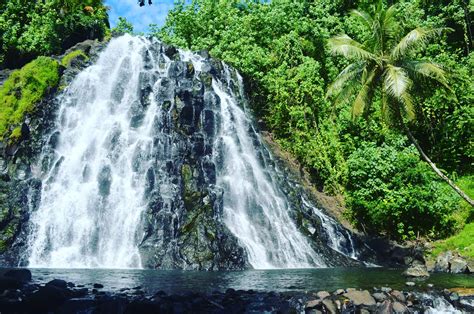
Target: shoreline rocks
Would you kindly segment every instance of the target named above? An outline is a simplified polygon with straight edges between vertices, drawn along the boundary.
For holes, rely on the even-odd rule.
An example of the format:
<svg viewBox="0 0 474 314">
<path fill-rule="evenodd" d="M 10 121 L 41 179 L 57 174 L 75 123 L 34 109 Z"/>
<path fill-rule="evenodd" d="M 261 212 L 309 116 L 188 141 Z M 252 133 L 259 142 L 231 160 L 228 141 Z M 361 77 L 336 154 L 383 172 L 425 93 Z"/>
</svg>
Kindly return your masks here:
<svg viewBox="0 0 474 314">
<path fill-rule="evenodd" d="M 426 265 L 429 272 L 443 272 L 455 274 L 470 273 L 474 273 L 474 261 L 469 261 L 457 253 L 458 252 L 447 251 L 438 255 L 435 261 L 427 261 Z"/>
<path fill-rule="evenodd" d="M 85 286 L 59 279 L 55 279 L 42 284 L 32 282 L 31 271 L 24 269 L 0 270 L 0 308 L 3 313 L 36 313 L 41 312 L 68 313 L 263 313 L 365 313 L 424 313 L 429 310 L 439 312 L 458 310 L 467 313 L 474 311 L 474 289 L 465 289 L 459 288 L 441 291 L 422 292 L 393 290 L 389 287 L 374 288 L 370 290 L 361 290 L 352 288 L 338 289 L 332 292 L 326 291 L 304 292 L 281 292 L 227 289 L 226 291 L 217 291 L 210 293 L 199 293 L 167 294 L 164 290 L 147 295 L 141 287 L 111 291 L 103 291 L 103 285 L 99 283 L 91 283 Z"/>
</svg>

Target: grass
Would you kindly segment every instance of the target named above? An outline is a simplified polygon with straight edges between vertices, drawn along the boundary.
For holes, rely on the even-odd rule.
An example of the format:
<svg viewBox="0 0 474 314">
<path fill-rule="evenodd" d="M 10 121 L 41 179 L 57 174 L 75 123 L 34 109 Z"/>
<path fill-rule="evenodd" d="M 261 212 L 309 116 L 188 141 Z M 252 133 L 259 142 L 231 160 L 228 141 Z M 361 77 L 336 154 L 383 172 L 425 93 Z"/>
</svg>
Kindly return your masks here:
<svg viewBox="0 0 474 314">
<path fill-rule="evenodd" d="M 0 141 L 9 138 L 11 142 L 17 140 L 21 135 L 21 129 L 20 127 L 24 120 L 26 114 L 31 113 L 35 110 L 37 104 L 45 95 L 49 88 L 57 86 L 59 79 L 59 66 L 58 62 L 48 57 L 39 57 L 18 70 L 14 71 L 0 88 Z"/>
<path fill-rule="evenodd" d="M 434 257 L 442 252 L 450 250 L 459 252 L 459 254 L 467 258 L 474 260 L 474 209 L 465 201 L 461 199 L 460 209 L 456 215 L 464 220 L 465 223 L 460 232 L 455 235 L 444 240 L 437 241 L 432 244 L 435 244 L 431 253 Z M 456 182 L 461 189 L 472 198 L 474 195 L 474 175 L 467 175 L 460 178 Z"/>
<path fill-rule="evenodd" d="M 66 55 L 62 58 L 61 63 L 64 67 L 68 67 L 73 60 L 77 58 L 79 58 L 85 61 L 89 61 L 89 57 L 81 50 L 75 50 Z"/>
<path fill-rule="evenodd" d="M 432 251 L 432 255 L 436 256 L 442 252 L 450 250 L 451 251 L 457 251 L 460 255 L 470 259 L 474 259 L 474 223 L 470 223 L 465 225 L 463 229 L 457 234 L 447 239 L 434 242 L 434 247 Z"/>
</svg>

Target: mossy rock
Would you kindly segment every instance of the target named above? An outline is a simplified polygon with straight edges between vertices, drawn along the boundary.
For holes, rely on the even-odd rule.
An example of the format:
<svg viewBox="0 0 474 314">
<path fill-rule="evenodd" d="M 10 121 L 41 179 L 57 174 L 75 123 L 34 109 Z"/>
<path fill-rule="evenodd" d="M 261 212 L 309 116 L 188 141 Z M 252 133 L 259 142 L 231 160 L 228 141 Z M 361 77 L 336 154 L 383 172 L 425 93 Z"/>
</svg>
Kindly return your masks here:
<svg viewBox="0 0 474 314">
<path fill-rule="evenodd" d="M 84 62 L 86 62 L 90 59 L 89 58 L 83 51 L 78 49 L 71 52 L 64 56 L 61 61 L 61 65 L 65 67 L 69 67 L 74 60 L 80 60 Z"/>
<path fill-rule="evenodd" d="M 46 94 L 48 90 L 58 85 L 60 76 L 59 71 L 59 63 L 51 58 L 47 57 L 40 57 L 29 63 L 19 70 L 13 71 L 0 89 L 0 142 L 8 138 L 13 142 L 17 141 L 21 136 L 21 126 L 27 114 L 34 112 L 36 105 Z"/>
</svg>

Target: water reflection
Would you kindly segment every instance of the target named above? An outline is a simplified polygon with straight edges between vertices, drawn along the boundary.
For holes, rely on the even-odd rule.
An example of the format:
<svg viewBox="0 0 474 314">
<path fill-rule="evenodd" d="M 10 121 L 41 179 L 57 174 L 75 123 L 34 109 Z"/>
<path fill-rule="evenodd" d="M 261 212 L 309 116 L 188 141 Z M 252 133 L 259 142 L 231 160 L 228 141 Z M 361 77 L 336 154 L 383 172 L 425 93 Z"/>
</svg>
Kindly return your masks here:
<svg viewBox="0 0 474 314">
<path fill-rule="evenodd" d="M 373 287 L 388 286 L 397 289 L 405 288 L 406 279 L 402 274 L 402 270 L 377 268 L 332 268 L 328 269 L 267 270 L 233 271 L 215 272 L 147 270 L 87 269 L 32 269 L 33 277 L 35 281 L 42 283 L 56 278 L 84 285 L 99 283 L 103 284 L 105 290 L 114 291 L 125 288 L 133 288 L 139 286 L 147 293 L 153 293 L 160 290 L 170 293 L 203 292 L 224 291 L 229 288 L 247 290 L 251 289 L 262 291 L 304 291 L 331 290 L 350 287 L 368 289 Z M 417 288 L 424 288 L 429 283 L 434 284 L 437 288 L 468 287 L 474 288 L 474 279 L 468 275 L 433 274 L 429 279 L 417 283 Z"/>
</svg>

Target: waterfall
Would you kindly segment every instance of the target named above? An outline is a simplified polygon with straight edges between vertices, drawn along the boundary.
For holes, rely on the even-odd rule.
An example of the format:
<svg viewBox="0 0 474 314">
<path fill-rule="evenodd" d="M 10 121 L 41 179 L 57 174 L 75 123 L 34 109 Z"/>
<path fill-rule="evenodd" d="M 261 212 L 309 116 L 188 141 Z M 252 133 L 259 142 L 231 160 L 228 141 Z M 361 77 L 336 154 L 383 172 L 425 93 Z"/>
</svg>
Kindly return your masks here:
<svg viewBox="0 0 474 314">
<path fill-rule="evenodd" d="M 251 122 L 245 112 L 237 104 L 235 95 L 227 94 L 222 87 L 222 82 L 214 81 L 212 86 L 221 100 L 222 129 L 217 144 L 223 146 L 223 166 L 219 178 L 219 183 L 225 187 L 224 204 L 225 221 L 228 227 L 238 238 L 247 250 L 250 262 L 254 268 L 260 269 L 277 268 L 299 268 L 319 266 L 325 266 L 290 218 L 288 214 L 289 204 L 269 173 L 258 159 L 255 146 L 248 132 L 255 132 L 251 126 Z M 225 67 L 226 78 L 230 77 L 229 69 Z"/>
<path fill-rule="evenodd" d="M 132 104 L 138 102 L 139 75 L 144 71 L 141 50 L 146 49 L 149 42 L 136 38 L 123 37 L 112 41 L 101 55 L 96 64 L 81 72 L 62 96 L 57 129 L 59 140 L 55 149 L 56 158 L 50 171 L 43 175 L 43 186 L 40 207 L 31 217 L 34 229 L 31 239 L 30 267 L 53 267 L 58 268 L 81 267 L 104 267 L 113 268 L 142 267 L 136 241 L 140 216 L 146 204 L 143 198 L 147 165 L 151 162 L 147 157 L 151 153 L 153 137 L 150 133 L 156 109 L 150 106 L 145 115 L 143 124 L 138 129 L 130 125 L 128 115 Z M 136 159 L 133 155 L 141 155 L 142 159 Z"/>
<path fill-rule="evenodd" d="M 253 126 L 251 116 L 245 107 L 242 78 L 225 64 L 217 65 L 199 55 L 181 51 L 171 58 L 159 41 L 126 35 L 111 41 L 94 64 L 81 72 L 58 98 L 60 104 L 56 125 L 34 171 L 43 182 L 39 207 L 31 211 L 28 254 L 29 267 L 80 268 L 131 268 L 152 267 L 185 268 L 226 267 L 239 260 L 239 246 L 244 249 L 249 265 L 256 269 L 323 267 L 328 264 L 307 237 L 301 233 L 290 213 L 295 208 L 281 187 L 282 182 L 275 179 L 276 173 L 269 153 Z M 320 220 L 328 236 L 327 246 L 349 257 L 356 257 L 350 234 L 334 221 L 303 198 L 303 207 L 311 208 Z M 203 231 L 195 224 L 200 218 L 207 223 Z M 212 82 L 207 86 L 205 74 L 212 76 Z"/>
</svg>

